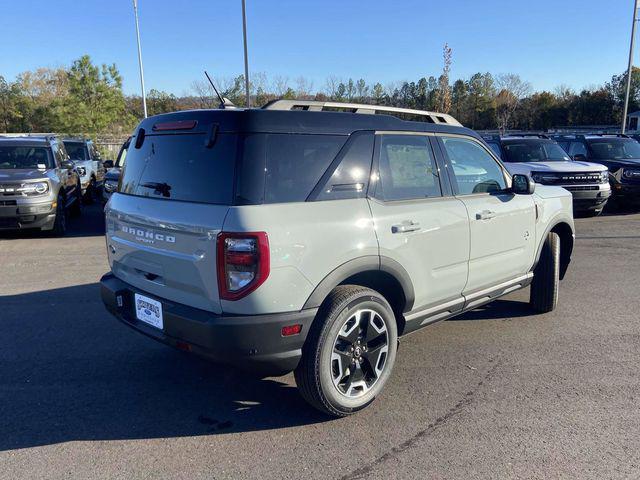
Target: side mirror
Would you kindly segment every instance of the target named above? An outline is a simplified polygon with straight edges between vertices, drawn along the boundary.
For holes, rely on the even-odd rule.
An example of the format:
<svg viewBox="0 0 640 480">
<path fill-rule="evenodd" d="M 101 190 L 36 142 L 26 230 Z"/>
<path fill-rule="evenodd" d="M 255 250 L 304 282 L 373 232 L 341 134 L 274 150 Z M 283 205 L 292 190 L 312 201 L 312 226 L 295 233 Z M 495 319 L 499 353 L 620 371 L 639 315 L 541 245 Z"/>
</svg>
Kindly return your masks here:
<svg viewBox="0 0 640 480">
<path fill-rule="evenodd" d="M 112 160 L 105 160 L 103 163 L 103 165 L 105 169 L 109 169 L 114 167 L 114 161 Z"/>
<path fill-rule="evenodd" d="M 68 170 L 72 170 L 75 166 L 74 162 L 73 162 L 70 160 L 65 160 L 61 162 L 61 168 L 67 169 Z"/>
<path fill-rule="evenodd" d="M 535 183 L 529 176 L 521 174 L 514 174 L 512 177 L 512 183 L 511 192 L 515 194 L 526 195 L 530 195 L 534 193 L 535 189 Z"/>
<path fill-rule="evenodd" d="M 576 154 L 573 156 L 573 160 L 576 161 L 581 161 L 585 162 L 587 161 L 587 157 L 583 154 Z"/>
</svg>

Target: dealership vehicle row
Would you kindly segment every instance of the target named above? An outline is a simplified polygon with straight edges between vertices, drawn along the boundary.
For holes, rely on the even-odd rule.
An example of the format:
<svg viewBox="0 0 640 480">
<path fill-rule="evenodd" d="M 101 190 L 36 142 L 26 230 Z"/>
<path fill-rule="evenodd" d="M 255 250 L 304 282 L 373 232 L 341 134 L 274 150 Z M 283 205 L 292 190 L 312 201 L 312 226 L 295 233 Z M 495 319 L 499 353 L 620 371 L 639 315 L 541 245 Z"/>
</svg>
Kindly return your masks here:
<svg viewBox="0 0 640 480">
<path fill-rule="evenodd" d="M 143 120 L 123 146 L 114 162 L 101 159 L 92 141 L 54 137 L 0 137 L 0 227 L 7 229 L 36 228 L 64 236 L 67 214 L 80 216 L 83 204 L 104 200 L 109 273 L 100 280 L 105 307 L 125 324 L 151 338 L 189 352 L 266 375 L 281 375 L 293 371 L 302 397 L 326 415 L 345 416 L 367 407 L 381 392 L 395 364 L 398 338 L 428 325 L 473 310 L 511 292 L 530 286 L 530 305 L 534 312 L 547 313 L 556 309 L 561 281 L 569 268 L 574 244 L 573 212 L 600 216 L 608 202 L 629 208 L 640 195 L 640 143 L 624 135 L 551 135 L 541 134 L 477 135 L 446 114 L 366 105 L 280 100 L 254 110 L 224 109 L 168 113 Z"/>
</svg>

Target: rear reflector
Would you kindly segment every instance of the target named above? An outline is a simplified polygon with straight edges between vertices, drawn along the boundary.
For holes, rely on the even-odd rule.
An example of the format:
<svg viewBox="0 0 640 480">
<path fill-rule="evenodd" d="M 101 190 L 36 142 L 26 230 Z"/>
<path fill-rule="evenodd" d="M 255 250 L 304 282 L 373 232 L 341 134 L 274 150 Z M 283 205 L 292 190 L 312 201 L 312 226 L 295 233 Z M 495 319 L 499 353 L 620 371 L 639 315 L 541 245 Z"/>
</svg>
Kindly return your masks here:
<svg viewBox="0 0 640 480">
<path fill-rule="evenodd" d="M 183 130 L 188 130 L 192 129 L 197 125 L 197 121 L 193 120 L 180 120 L 182 121 L 165 122 L 154 124 L 153 131 Z"/>
<path fill-rule="evenodd" d="M 283 336 L 291 336 L 295 335 L 300 334 L 302 329 L 302 325 L 300 324 L 296 324 L 294 325 L 293 325 L 282 327 L 281 334 Z"/>
</svg>

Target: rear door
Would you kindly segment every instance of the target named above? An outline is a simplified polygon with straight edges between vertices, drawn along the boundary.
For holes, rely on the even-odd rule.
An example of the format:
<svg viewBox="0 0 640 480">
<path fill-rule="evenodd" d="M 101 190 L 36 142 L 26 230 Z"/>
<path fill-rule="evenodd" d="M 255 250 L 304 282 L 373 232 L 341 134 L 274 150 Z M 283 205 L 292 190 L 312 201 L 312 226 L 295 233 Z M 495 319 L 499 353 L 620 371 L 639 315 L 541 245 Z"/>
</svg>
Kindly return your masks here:
<svg viewBox="0 0 640 480">
<path fill-rule="evenodd" d="M 423 310 L 449 303 L 461 308 L 461 294 L 467 280 L 469 252 L 469 227 L 467 213 L 463 203 L 451 195 L 447 179 L 442 177 L 443 173 L 436 160 L 429 135 L 397 132 L 383 132 L 376 136 L 375 160 L 374 164 L 376 183 L 370 202 L 380 247 L 380 255 L 397 261 L 407 271 L 413 283 L 415 294 L 414 311 Z"/>
<path fill-rule="evenodd" d="M 141 146 L 133 137 L 123 172 L 120 192 L 113 195 L 107 208 L 107 238 L 109 261 L 114 275 L 137 288 L 166 299 L 217 313 L 221 312 L 216 271 L 216 239 L 232 201 L 237 142 L 236 134 L 219 134 L 214 144 L 205 141 L 206 133 L 180 133 L 146 134 Z"/>
<path fill-rule="evenodd" d="M 453 135 L 437 137 L 447 165 L 447 170 L 456 195 L 464 204 L 468 213 L 471 237 L 468 281 L 464 290 L 466 294 L 497 285 L 528 273 L 533 263 L 535 252 L 535 225 L 536 219 L 535 204 L 531 195 L 514 195 L 508 191 L 508 176 L 500 164 L 479 141 L 472 137 Z"/>
</svg>

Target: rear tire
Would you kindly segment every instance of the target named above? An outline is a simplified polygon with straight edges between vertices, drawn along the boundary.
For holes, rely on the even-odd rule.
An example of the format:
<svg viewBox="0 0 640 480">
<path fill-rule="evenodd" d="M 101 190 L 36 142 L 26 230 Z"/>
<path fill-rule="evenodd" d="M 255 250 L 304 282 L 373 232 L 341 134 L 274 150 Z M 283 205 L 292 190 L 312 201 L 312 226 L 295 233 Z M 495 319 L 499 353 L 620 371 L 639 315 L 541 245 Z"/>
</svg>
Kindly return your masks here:
<svg viewBox="0 0 640 480">
<path fill-rule="evenodd" d="M 530 304 L 533 309 L 540 313 L 547 313 L 552 311 L 556 308 L 558 300 L 559 288 L 560 256 L 560 238 L 558 234 L 554 232 L 550 232 L 547 237 L 543 246 L 539 262 L 534 271 L 534 275 L 530 291 Z"/>
<path fill-rule="evenodd" d="M 85 193 L 84 200 L 86 204 L 93 204 L 96 202 L 97 196 L 97 191 L 96 182 L 95 178 L 92 177 Z"/>
<path fill-rule="evenodd" d="M 330 416 L 341 417 L 352 414 L 368 406 L 382 390 L 392 371 L 397 351 L 397 326 L 393 311 L 385 298 L 376 291 L 361 286 L 345 285 L 336 287 L 330 294 L 320 309 L 303 348 L 301 361 L 294 373 L 297 385 L 303 398 L 315 408 Z"/>
</svg>

